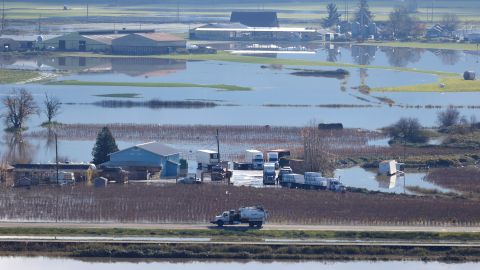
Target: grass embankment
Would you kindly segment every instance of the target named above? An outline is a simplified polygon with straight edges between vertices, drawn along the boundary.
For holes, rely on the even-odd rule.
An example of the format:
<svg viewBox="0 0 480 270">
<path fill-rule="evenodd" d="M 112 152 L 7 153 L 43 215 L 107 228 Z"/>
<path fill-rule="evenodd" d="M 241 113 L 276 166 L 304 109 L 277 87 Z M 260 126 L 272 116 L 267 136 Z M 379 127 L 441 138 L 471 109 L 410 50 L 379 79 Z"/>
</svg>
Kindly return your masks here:
<svg viewBox="0 0 480 270">
<path fill-rule="evenodd" d="M 473 51 L 478 49 L 477 44 L 467 43 L 462 43 L 438 42 L 440 43 L 432 42 L 366 42 L 364 43 L 359 43 L 355 45 L 359 45 L 377 46 L 392 47 L 412 48 L 425 49 L 438 49 L 459 50 L 469 50 Z"/>
<path fill-rule="evenodd" d="M 343 68 L 358 68 L 375 69 L 396 71 L 411 72 L 443 76 L 454 76 L 458 75 L 457 73 L 429 70 L 423 70 L 412 68 L 386 66 L 364 65 L 323 61 L 316 61 L 297 59 L 289 59 L 273 58 L 250 56 L 238 55 L 220 51 L 216 54 L 183 54 L 161 55 L 157 55 L 141 56 L 144 58 L 159 58 L 164 59 L 207 61 L 218 61 L 257 64 L 268 65 L 308 66 L 338 67 Z M 134 56 L 114 55 L 87 53 L 62 53 L 59 55 L 68 56 L 96 57 L 111 58 L 128 58 Z"/>
<path fill-rule="evenodd" d="M 98 94 L 93 96 L 100 97 L 117 98 L 136 98 L 140 97 L 140 94 L 136 93 L 119 93 L 117 94 L 114 93 L 110 94 Z"/>
<path fill-rule="evenodd" d="M 50 82 L 46 85 L 65 85 L 88 86 L 105 86 L 128 87 L 138 87 L 161 88 L 210 88 L 228 91 L 249 91 L 253 88 L 232 85 L 218 84 L 205 84 L 183 83 L 166 83 L 158 82 L 154 83 L 138 82 L 99 82 L 89 81 L 67 80 L 59 80 L 61 81 Z"/>
<path fill-rule="evenodd" d="M 412 85 L 408 86 L 389 87 L 375 88 L 371 89 L 371 91 L 394 92 L 475 92 L 480 91 L 480 81 L 478 80 L 469 81 L 459 77 L 440 77 L 437 83 Z M 440 86 L 442 83 L 443 87 Z"/>
<path fill-rule="evenodd" d="M 10 84 L 24 82 L 39 77 L 40 75 L 39 73 L 35 71 L 19 70 L 12 70 L 0 69 L 0 84 Z"/>
<path fill-rule="evenodd" d="M 310 230 L 266 230 L 248 229 L 248 227 L 215 229 L 143 229 L 121 228 L 70 228 L 32 227 L 6 228 L 0 228 L 0 235 L 22 235 L 39 236 L 43 235 L 52 236 L 117 236 L 172 237 L 185 237 L 189 238 L 194 237 L 208 237 L 214 240 L 243 241 L 261 241 L 265 239 L 325 239 L 390 240 L 419 241 L 480 241 L 480 233 L 476 232 L 404 232 L 400 231 L 396 232 L 366 231 L 332 231 Z"/>
<path fill-rule="evenodd" d="M 184 259 L 228 259 L 283 260 L 398 260 L 465 261 L 478 261 L 480 257 L 480 247 L 436 247 L 386 246 L 362 245 L 322 245 L 318 246 L 310 245 L 282 245 L 270 244 L 244 245 L 239 243 L 223 244 L 189 244 L 185 243 L 167 244 L 155 244 L 79 243 L 45 243 L 31 241 L 27 243 L 21 242 L 3 242 L 0 246 L 0 255 L 7 256 L 17 256 L 21 255 L 34 256 L 60 256 L 86 258 L 159 258 Z"/>
</svg>

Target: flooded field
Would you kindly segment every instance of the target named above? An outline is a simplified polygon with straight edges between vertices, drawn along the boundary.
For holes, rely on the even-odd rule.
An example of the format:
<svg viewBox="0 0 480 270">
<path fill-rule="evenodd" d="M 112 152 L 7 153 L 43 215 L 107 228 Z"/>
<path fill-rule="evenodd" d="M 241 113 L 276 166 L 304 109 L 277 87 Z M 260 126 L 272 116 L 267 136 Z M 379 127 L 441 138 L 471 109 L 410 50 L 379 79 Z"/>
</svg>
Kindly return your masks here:
<svg viewBox="0 0 480 270">
<path fill-rule="evenodd" d="M 288 261 L 284 262 L 266 261 L 234 261 L 230 262 L 220 261 L 203 261 L 163 260 L 159 261 L 153 260 L 123 260 L 97 259 L 93 260 L 89 259 L 67 259 L 43 257 L 0 257 L 0 267 L 3 269 L 18 270 L 35 269 L 49 269 L 54 270 L 67 268 L 72 270 L 83 269 L 87 268 L 93 270 L 131 270 L 140 269 L 144 270 L 161 268 L 172 269 L 213 270 L 229 268 L 227 269 L 273 269 L 277 270 L 298 269 L 310 270 L 325 269 L 351 270 L 356 269 L 364 270 L 387 269 L 397 270 L 409 268 L 428 270 L 432 269 L 439 270 L 447 269 L 452 270 L 462 269 L 463 270 L 476 269 L 479 267 L 478 263 L 461 263 L 461 264 L 449 263 L 409 261 L 373 262 L 366 261 L 344 262 L 298 262 Z"/>
</svg>

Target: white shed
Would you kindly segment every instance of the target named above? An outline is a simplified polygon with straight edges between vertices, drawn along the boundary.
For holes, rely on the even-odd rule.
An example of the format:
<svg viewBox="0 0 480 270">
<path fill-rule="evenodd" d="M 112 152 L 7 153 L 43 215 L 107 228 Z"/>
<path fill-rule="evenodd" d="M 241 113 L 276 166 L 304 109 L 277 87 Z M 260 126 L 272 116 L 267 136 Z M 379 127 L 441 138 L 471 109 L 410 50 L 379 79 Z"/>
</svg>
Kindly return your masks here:
<svg viewBox="0 0 480 270">
<path fill-rule="evenodd" d="M 379 174 L 386 175 L 393 175 L 397 173 L 397 162 L 394 160 L 388 160 L 380 162 L 379 167 Z"/>
</svg>

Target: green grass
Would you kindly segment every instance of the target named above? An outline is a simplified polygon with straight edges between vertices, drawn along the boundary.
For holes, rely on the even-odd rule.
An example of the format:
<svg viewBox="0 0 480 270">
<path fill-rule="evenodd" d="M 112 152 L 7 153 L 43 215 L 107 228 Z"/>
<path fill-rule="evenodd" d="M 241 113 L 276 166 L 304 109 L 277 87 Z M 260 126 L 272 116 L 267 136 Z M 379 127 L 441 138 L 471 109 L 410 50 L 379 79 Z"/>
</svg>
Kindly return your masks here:
<svg viewBox="0 0 480 270">
<path fill-rule="evenodd" d="M 13 70 L 0 69 L 0 84 L 10 84 L 23 82 L 40 76 L 41 75 L 37 72 L 33 71 Z"/>
<path fill-rule="evenodd" d="M 50 82 L 46 85 L 66 85 L 89 86 L 106 86 L 129 87 L 139 87 L 162 88 L 210 88 L 228 91 L 248 91 L 253 90 L 249 87 L 245 87 L 232 85 L 218 84 L 204 84 L 182 83 L 159 83 L 161 82 L 153 83 L 127 82 L 99 82 L 89 81 L 67 80 L 59 80 L 61 81 Z"/>
<path fill-rule="evenodd" d="M 117 98 L 136 98 L 140 97 L 140 94 L 136 93 L 113 93 L 109 94 L 101 94 L 95 95 L 93 96 L 100 97 Z"/>
<path fill-rule="evenodd" d="M 480 241 L 480 233 L 476 232 L 454 232 L 450 233 L 442 232 L 381 232 L 359 231 L 337 231 L 281 230 L 263 230 L 247 229 L 247 227 L 240 229 L 197 229 L 191 230 L 177 229 L 146 229 L 112 228 L 105 229 L 95 228 L 20 228 L 0 228 L 0 235 L 67 235 L 72 236 L 76 235 L 91 236 L 138 236 L 179 237 L 210 237 L 214 239 L 245 240 L 259 240 L 267 238 L 290 239 L 380 239 L 411 240 L 434 241 L 442 240 L 447 241 Z"/>
<path fill-rule="evenodd" d="M 475 92 L 480 91 L 480 80 L 470 81 L 464 80 L 463 78 L 457 77 L 440 77 L 438 81 L 434 83 L 428 84 L 422 84 L 407 86 L 390 87 L 376 88 L 371 89 L 371 91 L 394 92 Z M 446 85 L 441 89 L 440 84 Z"/>
<path fill-rule="evenodd" d="M 476 44 L 466 43 L 442 43 L 428 42 L 430 43 L 424 42 L 367 42 L 365 43 L 359 43 L 359 45 L 379 46 L 392 47 L 414 48 L 427 49 L 439 49 L 460 50 L 475 50 L 479 49 Z"/>
<path fill-rule="evenodd" d="M 175 59 L 177 60 L 218 61 L 244 63 L 268 65 L 278 65 L 301 66 L 316 66 L 331 67 L 354 68 L 376 69 L 396 71 L 411 72 L 426 74 L 446 76 L 451 76 L 458 75 L 457 73 L 429 70 L 422 70 L 414 68 L 394 67 L 386 66 L 361 65 L 345 63 L 321 61 L 314 61 L 298 59 L 285 59 L 271 58 L 237 55 L 221 51 L 216 54 L 184 54 L 162 55 L 156 55 L 142 56 L 148 58 Z M 85 53 L 62 53 L 59 55 L 66 56 L 99 57 L 112 58 L 127 58 L 132 56 Z"/>
</svg>

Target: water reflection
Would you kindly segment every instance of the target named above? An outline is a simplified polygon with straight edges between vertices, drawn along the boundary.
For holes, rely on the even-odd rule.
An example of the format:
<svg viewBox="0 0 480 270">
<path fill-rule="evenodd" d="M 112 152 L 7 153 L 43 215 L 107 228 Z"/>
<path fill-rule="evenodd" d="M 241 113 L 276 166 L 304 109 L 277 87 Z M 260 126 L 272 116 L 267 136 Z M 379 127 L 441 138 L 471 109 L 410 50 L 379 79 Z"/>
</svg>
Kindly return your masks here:
<svg viewBox="0 0 480 270">
<path fill-rule="evenodd" d="M 353 57 L 355 63 L 361 65 L 370 65 L 375 58 L 377 47 L 375 46 L 368 46 L 354 45 L 351 47 L 351 51 L 352 59 Z"/>
<path fill-rule="evenodd" d="M 423 49 L 402 48 L 386 47 L 382 47 L 380 51 L 384 52 L 388 60 L 388 63 L 392 66 L 401 67 L 405 67 L 410 64 L 418 62 L 421 58 L 424 51 Z"/>
<path fill-rule="evenodd" d="M 26 69 L 55 70 L 59 71 L 78 73 L 119 73 L 134 77 L 142 76 L 145 77 L 157 77 L 167 75 L 181 71 L 186 70 L 186 61 L 182 60 L 163 59 L 153 58 L 114 58 L 86 57 L 28 56 L 0 56 L 0 67 L 15 69 Z"/>
<path fill-rule="evenodd" d="M 15 133 L 6 132 L 3 137 L 3 141 L 1 143 L 5 152 L 3 153 L 2 160 L 6 160 L 9 164 L 24 163 L 31 163 L 35 155 L 36 149 L 26 140 L 21 132 L 13 132 Z"/>
</svg>

